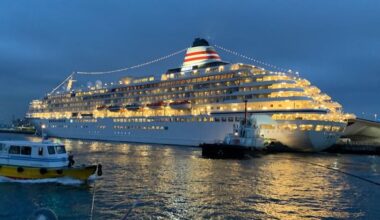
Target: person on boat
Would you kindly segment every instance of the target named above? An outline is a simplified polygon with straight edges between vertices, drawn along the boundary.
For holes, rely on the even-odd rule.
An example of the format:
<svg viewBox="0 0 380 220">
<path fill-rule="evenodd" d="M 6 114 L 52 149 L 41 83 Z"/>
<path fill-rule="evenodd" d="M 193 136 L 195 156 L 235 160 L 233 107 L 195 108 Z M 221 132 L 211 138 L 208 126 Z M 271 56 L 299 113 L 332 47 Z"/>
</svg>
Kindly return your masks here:
<svg viewBox="0 0 380 220">
<path fill-rule="evenodd" d="M 70 150 L 68 157 L 68 162 L 69 160 L 68 167 L 72 167 L 75 163 L 74 158 L 73 160 L 74 156 Z"/>
</svg>

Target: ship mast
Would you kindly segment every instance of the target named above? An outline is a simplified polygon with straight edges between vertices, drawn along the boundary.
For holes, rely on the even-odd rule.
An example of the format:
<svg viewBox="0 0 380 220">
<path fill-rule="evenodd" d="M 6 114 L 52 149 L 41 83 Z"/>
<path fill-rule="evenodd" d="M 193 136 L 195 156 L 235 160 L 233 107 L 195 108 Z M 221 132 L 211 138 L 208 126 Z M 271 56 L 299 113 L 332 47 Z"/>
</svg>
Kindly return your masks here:
<svg viewBox="0 0 380 220">
<path fill-rule="evenodd" d="M 244 114 L 245 112 L 244 117 L 244 124 L 246 124 L 247 120 L 247 99 L 244 100 L 245 106 L 245 111 Z"/>
<path fill-rule="evenodd" d="M 75 73 L 74 71 L 73 74 L 71 74 L 68 80 L 68 82 L 66 87 L 66 91 L 71 91 L 72 87 L 74 82 L 76 82 L 76 79 L 75 81 L 73 77 Z"/>
</svg>

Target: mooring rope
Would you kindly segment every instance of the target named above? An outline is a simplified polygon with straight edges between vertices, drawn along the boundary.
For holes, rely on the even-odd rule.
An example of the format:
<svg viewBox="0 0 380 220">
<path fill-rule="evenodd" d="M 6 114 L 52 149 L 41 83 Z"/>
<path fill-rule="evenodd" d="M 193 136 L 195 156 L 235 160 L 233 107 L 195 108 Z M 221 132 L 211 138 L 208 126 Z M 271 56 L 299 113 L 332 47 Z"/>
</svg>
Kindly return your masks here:
<svg viewBox="0 0 380 220">
<path fill-rule="evenodd" d="M 95 202 L 96 188 L 96 184 L 97 180 L 96 182 L 97 178 L 96 180 L 98 173 L 98 169 L 102 169 L 100 168 L 99 167 L 99 163 L 98 159 L 96 164 L 98 164 L 97 168 L 95 172 L 94 182 L 93 189 L 92 202 L 91 206 L 90 219 L 91 220 L 93 219 L 93 215 L 95 206 Z"/>
<path fill-rule="evenodd" d="M 320 164 L 307 161 L 301 160 L 296 158 L 282 157 L 278 157 L 274 158 L 267 158 L 265 159 L 270 159 L 274 160 L 279 158 L 286 159 L 293 161 L 297 161 L 303 163 L 305 163 L 311 165 L 320 167 L 344 174 L 351 177 L 367 182 L 373 184 L 377 186 L 380 186 L 380 183 L 355 174 L 344 171 L 331 167 Z"/>
<path fill-rule="evenodd" d="M 306 161 L 301 160 L 297 159 L 292 159 L 294 160 L 305 163 L 312 165 L 321 167 L 327 169 L 335 171 L 358 179 L 375 185 L 380 186 L 380 183 L 360 176 L 352 173 L 347 172 L 334 168 L 320 164 Z"/>
<path fill-rule="evenodd" d="M 95 202 L 95 195 L 96 189 L 95 191 L 96 185 L 96 181 L 94 181 L 94 188 L 92 188 L 92 199 L 91 206 L 90 219 L 92 220 L 94 212 Z"/>
<path fill-rule="evenodd" d="M 96 179 L 94 182 L 93 189 L 92 204 L 91 206 L 90 219 L 91 220 L 93 219 L 93 214 L 95 205 L 95 201 L 96 185 Z"/>
<path fill-rule="evenodd" d="M 136 198 L 131 207 L 128 211 L 123 217 L 122 220 L 127 220 L 128 217 L 132 212 L 137 205 L 138 204 L 139 204 L 141 197 L 146 194 L 146 190 L 145 192 L 141 194 Z"/>
</svg>

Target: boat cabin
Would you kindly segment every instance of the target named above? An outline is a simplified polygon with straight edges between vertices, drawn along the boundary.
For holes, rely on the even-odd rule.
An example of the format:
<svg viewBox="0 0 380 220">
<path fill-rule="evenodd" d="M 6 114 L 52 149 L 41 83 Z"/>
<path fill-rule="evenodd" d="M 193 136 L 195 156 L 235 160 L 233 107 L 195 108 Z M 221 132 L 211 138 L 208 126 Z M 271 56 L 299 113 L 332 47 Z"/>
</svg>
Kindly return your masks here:
<svg viewBox="0 0 380 220">
<path fill-rule="evenodd" d="M 257 149 L 261 149 L 265 148 L 268 144 L 267 140 L 264 137 L 261 133 L 259 124 L 257 120 L 256 116 L 251 116 L 247 119 L 243 119 L 245 120 L 240 121 L 239 127 L 235 131 L 233 134 L 228 134 L 225 138 L 224 143 L 226 144 L 243 146 Z"/>
<path fill-rule="evenodd" d="M 51 141 L 34 142 L 24 141 L 0 141 L 0 165 L 9 165 L 29 167 L 41 167 L 46 168 L 63 167 L 68 166 L 68 155 L 64 145 L 51 142 Z"/>
</svg>

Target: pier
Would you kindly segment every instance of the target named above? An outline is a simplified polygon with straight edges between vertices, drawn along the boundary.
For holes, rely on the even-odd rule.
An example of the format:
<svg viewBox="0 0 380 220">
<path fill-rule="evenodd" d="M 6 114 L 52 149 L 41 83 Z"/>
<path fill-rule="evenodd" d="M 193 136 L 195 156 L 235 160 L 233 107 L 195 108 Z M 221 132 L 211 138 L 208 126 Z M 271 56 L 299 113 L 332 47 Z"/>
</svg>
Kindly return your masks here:
<svg viewBox="0 0 380 220">
<path fill-rule="evenodd" d="M 330 148 L 325 151 L 329 152 L 340 153 L 359 154 L 363 154 L 380 155 L 380 122 L 361 118 L 357 118 L 355 119 L 350 119 L 346 128 L 339 142 Z"/>
<path fill-rule="evenodd" d="M 376 155 L 380 155 L 380 145 L 366 144 L 368 145 L 362 144 L 336 144 L 326 150 L 326 152 L 335 153 L 357 154 Z"/>
<path fill-rule="evenodd" d="M 35 134 L 36 131 L 34 127 L 18 127 L 14 128 L 0 128 L 0 133 L 8 133 L 25 134 Z"/>
</svg>

